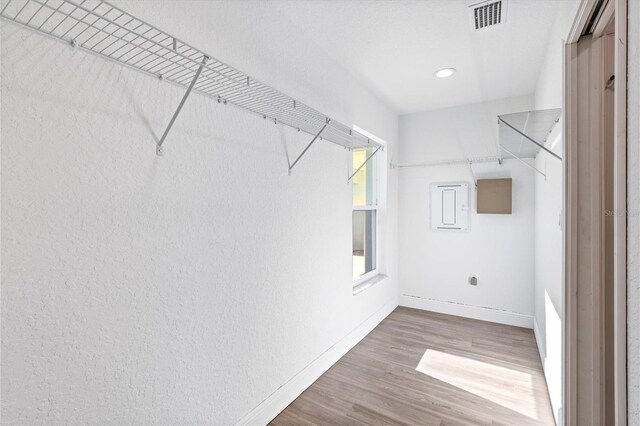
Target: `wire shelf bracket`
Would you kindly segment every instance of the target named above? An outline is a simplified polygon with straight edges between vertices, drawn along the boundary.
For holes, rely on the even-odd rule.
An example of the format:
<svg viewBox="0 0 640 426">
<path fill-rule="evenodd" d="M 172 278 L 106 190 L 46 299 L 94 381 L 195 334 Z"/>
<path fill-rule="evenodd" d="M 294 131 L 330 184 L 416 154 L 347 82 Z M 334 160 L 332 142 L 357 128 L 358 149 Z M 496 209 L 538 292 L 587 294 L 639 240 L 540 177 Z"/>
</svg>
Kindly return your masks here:
<svg viewBox="0 0 640 426">
<path fill-rule="evenodd" d="M 197 81 L 209 57 L 203 56 L 202 62 L 194 76 L 175 112 L 171 119 L 162 136 L 156 147 L 156 153 L 159 157 L 163 155 L 163 144 L 168 134 L 185 103 Z M 174 50 L 176 49 L 175 38 L 174 40 Z"/>
<path fill-rule="evenodd" d="M 514 153 L 508 149 L 504 147 L 501 148 L 504 150 L 514 158 L 516 159 L 529 168 L 530 168 L 535 171 L 541 175 L 546 179 L 546 175 L 545 173 L 541 171 L 533 165 L 527 162 Z"/>
<path fill-rule="evenodd" d="M 231 105 L 273 122 L 307 133 L 317 139 L 321 128 L 322 139 L 350 149 L 382 145 L 350 127 L 334 119 L 327 120 L 327 115 L 259 81 L 204 52 L 103 0 L 2 0 L 0 17 L 9 22 L 72 45 L 76 49 L 89 53 L 187 89 L 180 104 L 156 149 L 158 155 L 162 154 L 163 143 L 188 97 L 193 93 L 208 97 L 224 105 Z"/>
<path fill-rule="evenodd" d="M 539 110 L 507 114 L 503 115 L 498 115 L 499 137 L 499 148 L 517 159 L 528 158 L 535 158 L 541 149 L 562 162 L 562 157 L 555 153 L 544 145 L 546 140 L 561 116 L 561 109 L 551 109 L 547 110 Z"/>
<path fill-rule="evenodd" d="M 472 167 L 473 162 L 472 161 L 468 161 L 467 164 L 469 172 L 475 187 L 477 188 L 477 180 Z"/>
<path fill-rule="evenodd" d="M 347 182 L 348 184 L 351 180 L 369 161 L 382 147 L 378 146 L 371 155 L 368 156 L 365 160 L 348 178 Z"/>
<path fill-rule="evenodd" d="M 291 172 L 293 168 L 304 155 L 307 151 L 314 143 L 320 136 L 322 133 L 326 128 L 330 121 L 328 118 L 326 122 L 322 127 L 315 135 L 311 141 L 304 149 L 294 161 L 293 163 L 289 164 L 288 174 L 291 175 Z"/>
</svg>

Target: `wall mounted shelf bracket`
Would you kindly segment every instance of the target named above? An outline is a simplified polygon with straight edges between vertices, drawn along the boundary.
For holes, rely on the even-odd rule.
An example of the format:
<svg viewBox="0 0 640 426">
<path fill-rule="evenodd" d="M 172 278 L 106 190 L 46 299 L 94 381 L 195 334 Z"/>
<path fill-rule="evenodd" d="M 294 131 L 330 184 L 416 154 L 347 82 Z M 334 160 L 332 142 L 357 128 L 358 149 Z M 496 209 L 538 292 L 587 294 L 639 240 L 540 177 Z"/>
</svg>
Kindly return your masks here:
<svg viewBox="0 0 640 426">
<path fill-rule="evenodd" d="M 206 63 L 209 58 L 204 55 L 201 63 L 193 78 L 176 110 L 159 142 L 157 143 L 156 152 L 158 156 L 163 156 L 163 144 L 174 123 L 195 85 Z M 175 38 L 174 40 L 174 50 L 175 48 Z"/>
<path fill-rule="evenodd" d="M 382 147 L 383 146 L 378 146 L 370 156 L 366 158 L 362 165 L 359 166 L 351 175 L 348 179 L 347 182 L 350 182 L 351 180 L 367 163 Z"/>
<path fill-rule="evenodd" d="M 541 175 L 546 178 L 546 174 L 541 171 L 534 166 L 528 163 L 524 160 L 508 149 L 503 146 L 502 149 L 506 151 L 506 152 L 529 168 L 533 169 L 535 171 Z"/>
<path fill-rule="evenodd" d="M 544 145 L 538 142 L 524 133 L 517 129 L 513 126 L 504 120 L 500 117 L 498 117 L 499 121 L 520 135 L 536 145 L 554 157 L 561 161 L 563 161 L 561 157 L 545 147 Z"/>
<path fill-rule="evenodd" d="M 549 109 L 545 110 L 537 110 L 498 115 L 498 145 L 501 158 L 501 149 L 518 159 L 527 158 L 536 158 L 541 149 L 558 160 L 562 161 L 561 156 L 555 153 L 550 149 L 545 146 L 547 140 L 553 129 L 560 119 L 562 111 L 561 109 Z"/>
<path fill-rule="evenodd" d="M 469 171 L 475 187 L 477 188 L 477 180 L 473 171 L 472 165 L 473 163 L 470 159 L 467 163 Z"/>
<path fill-rule="evenodd" d="M 294 162 L 289 165 L 288 174 L 291 175 L 291 172 L 293 168 L 304 155 L 307 151 L 320 136 L 322 133 L 326 128 L 330 121 L 327 117 L 326 122 L 323 126 L 316 134 L 311 141 L 296 159 Z"/>
<path fill-rule="evenodd" d="M 546 174 L 535 167 L 535 160 L 541 149 L 556 159 L 562 161 L 561 157 L 545 146 L 546 142 L 554 127 L 560 121 L 562 109 L 548 109 L 546 110 L 537 110 L 513 113 L 498 116 L 498 131 L 499 135 L 498 144 L 501 160 L 503 152 L 507 154 L 546 178 Z M 523 159 L 532 159 L 533 161 L 527 161 Z"/>
</svg>

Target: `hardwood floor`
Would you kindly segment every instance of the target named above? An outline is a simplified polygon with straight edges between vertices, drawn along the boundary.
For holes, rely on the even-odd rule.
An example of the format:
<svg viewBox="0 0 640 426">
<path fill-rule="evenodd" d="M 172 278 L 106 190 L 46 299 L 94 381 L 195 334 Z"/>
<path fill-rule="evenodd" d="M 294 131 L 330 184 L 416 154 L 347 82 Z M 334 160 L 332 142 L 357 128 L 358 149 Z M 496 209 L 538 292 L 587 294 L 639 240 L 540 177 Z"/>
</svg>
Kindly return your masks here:
<svg viewBox="0 0 640 426">
<path fill-rule="evenodd" d="M 271 425 L 326 425 L 330 424 L 371 425 L 403 424 L 418 425 L 445 424 L 496 424 L 513 425 L 554 424 L 550 403 L 534 336 L 532 330 L 406 308 L 398 307 L 364 339 L 343 357 L 272 421 Z"/>
</svg>

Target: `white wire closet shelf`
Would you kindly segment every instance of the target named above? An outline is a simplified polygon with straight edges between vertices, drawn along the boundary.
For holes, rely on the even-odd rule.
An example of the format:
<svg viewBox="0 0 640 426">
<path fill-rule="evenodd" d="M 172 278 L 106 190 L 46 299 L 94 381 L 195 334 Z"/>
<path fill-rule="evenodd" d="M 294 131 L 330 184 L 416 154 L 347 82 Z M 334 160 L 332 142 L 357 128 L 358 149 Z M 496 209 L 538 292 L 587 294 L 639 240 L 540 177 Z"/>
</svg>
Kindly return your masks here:
<svg viewBox="0 0 640 426">
<path fill-rule="evenodd" d="M 544 146 L 549 135 L 560 118 L 562 109 L 549 109 L 547 110 L 539 110 L 507 114 L 498 116 L 499 130 L 499 143 L 501 151 L 509 156 L 519 158 L 535 158 L 542 149 L 560 161 L 562 158 Z"/>
<path fill-rule="evenodd" d="M 435 161 L 428 162 L 396 163 L 391 166 L 394 168 L 418 168 L 439 167 L 443 166 L 470 165 L 484 163 L 500 162 L 501 157 L 497 156 L 486 156 L 484 157 L 468 157 Z"/>
<path fill-rule="evenodd" d="M 10 21 L 64 41 L 78 48 L 187 88 L 185 95 L 158 145 L 160 155 L 164 140 L 187 97 L 191 91 L 210 97 L 222 104 L 228 104 L 246 110 L 274 123 L 279 123 L 314 136 L 311 143 L 320 138 L 350 149 L 365 147 L 382 148 L 380 144 L 351 128 L 225 64 L 155 27 L 102 0 L 2 0 L 1 17 Z"/>
</svg>

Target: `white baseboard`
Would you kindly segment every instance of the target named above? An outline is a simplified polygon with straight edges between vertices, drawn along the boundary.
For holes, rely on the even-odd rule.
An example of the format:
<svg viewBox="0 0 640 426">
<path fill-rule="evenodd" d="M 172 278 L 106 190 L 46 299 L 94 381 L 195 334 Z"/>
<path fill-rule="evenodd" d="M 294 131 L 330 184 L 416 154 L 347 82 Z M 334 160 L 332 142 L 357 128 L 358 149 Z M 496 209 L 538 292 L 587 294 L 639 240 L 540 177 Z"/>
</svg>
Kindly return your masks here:
<svg viewBox="0 0 640 426">
<path fill-rule="evenodd" d="M 540 334 L 540 330 L 536 319 L 535 317 L 533 320 L 533 327 L 535 338 L 537 344 L 538 350 L 543 368 L 544 370 L 545 363 L 546 353 L 545 349 L 542 344 L 542 338 Z"/>
<path fill-rule="evenodd" d="M 547 359 L 546 349 L 543 344 L 543 341 L 538 323 L 536 318 L 534 316 L 533 322 L 534 326 L 533 328 L 538 350 L 540 356 L 541 364 L 543 369 L 545 381 L 547 385 L 547 390 L 554 384 L 549 383 L 549 379 L 547 370 L 546 357 Z M 562 414 L 562 410 L 561 406 L 554 405 L 553 399 L 549 396 L 550 401 L 552 406 L 552 410 L 556 424 L 559 424 Z"/>
<path fill-rule="evenodd" d="M 404 294 L 400 297 L 400 305 L 407 307 L 447 314 L 487 321 L 532 329 L 533 327 L 533 316 L 507 311 L 452 302 L 443 301 Z"/>
<path fill-rule="evenodd" d="M 236 425 L 266 425 L 292 402 L 334 364 L 368 334 L 398 306 L 398 300 L 392 300 L 386 304 L 339 341 L 321 354 L 312 362 L 299 372 L 240 420 Z"/>
</svg>

